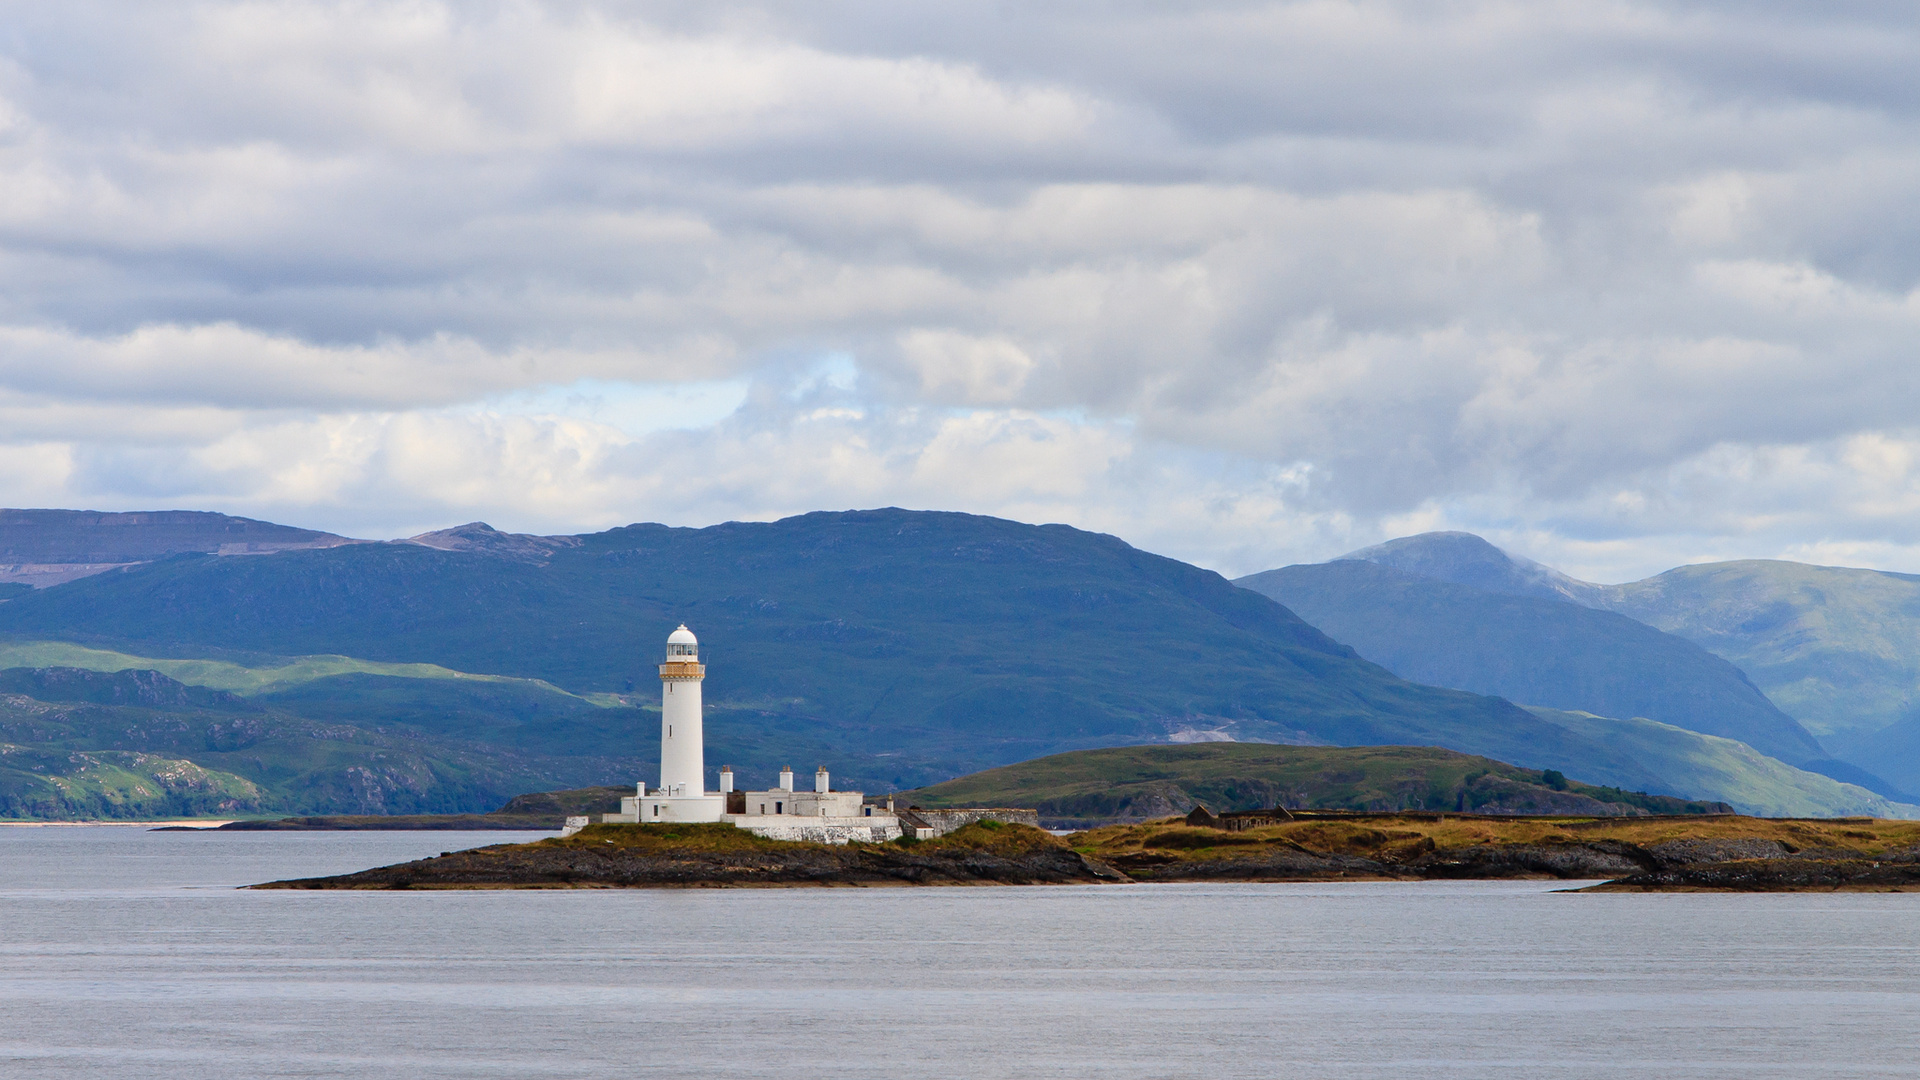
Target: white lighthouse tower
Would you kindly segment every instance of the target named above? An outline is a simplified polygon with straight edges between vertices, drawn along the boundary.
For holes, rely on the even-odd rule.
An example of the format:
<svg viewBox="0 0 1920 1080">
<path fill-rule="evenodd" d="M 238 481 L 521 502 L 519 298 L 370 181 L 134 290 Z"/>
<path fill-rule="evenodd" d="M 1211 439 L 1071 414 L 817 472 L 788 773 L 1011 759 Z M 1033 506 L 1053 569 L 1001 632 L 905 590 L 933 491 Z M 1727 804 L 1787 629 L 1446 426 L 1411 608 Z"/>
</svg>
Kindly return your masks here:
<svg viewBox="0 0 1920 1080">
<path fill-rule="evenodd" d="M 705 665 L 700 662 L 696 637 L 683 623 L 668 638 L 666 659 L 658 667 L 663 686 L 660 737 L 660 787 L 651 791 L 640 783 L 635 806 L 637 822 L 719 822 L 725 809 L 725 795 L 704 791 L 704 743 L 702 693 Z"/>
<path fill-rule="evenodd" d="M 705 792 L 702 695 L 705 667 L 699 658 L 697 638 L 683 623 L 668 637 L 666 657 L 659 667 L 662 687 L 660 786 L 650 790 L 644 782 L 636 785 L 636 795 L 622 798 L 620 812 L 600 815 L 603 824 L 653 824 L 675 822 L 724 822 L 770 838 L 833 843 L 886 841 L 902 836 L 902 826 L 890 800 L 884 808 L 867 806 L 860 791 L 833 790 L 826 767 L 817 770 L 812 791 L 796 790 L 791 767 L 781 769 L 778 787 L 764 790 L 737 790 L 730 767 L 720 773 L 720 793 Z M 586 816 L 569 817 L 562 835 L 572 835 L 589 824 Z M 935 830 L 922 821 L 916 836 L 931 836 Z"/>
<path fill-rule="evenodd" d="M 682 623 L 668 638 L 665 662 L 658 667 L 662 684 L 661 751 L 660 789 L 664 796 L 671 798 L 703 794 L 704 762 L 702 688 L 705 666 L 699 662 L 697 637 Z"/>
</svg>

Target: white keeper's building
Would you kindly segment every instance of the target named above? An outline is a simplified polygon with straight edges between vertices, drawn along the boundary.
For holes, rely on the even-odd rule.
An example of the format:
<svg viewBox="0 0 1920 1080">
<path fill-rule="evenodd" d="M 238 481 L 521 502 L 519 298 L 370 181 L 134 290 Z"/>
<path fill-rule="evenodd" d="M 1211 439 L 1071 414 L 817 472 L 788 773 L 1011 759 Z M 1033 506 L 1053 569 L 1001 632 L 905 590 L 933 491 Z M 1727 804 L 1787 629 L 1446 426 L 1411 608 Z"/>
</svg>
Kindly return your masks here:
<svg viewBox="0 0 1920 1080">
<path fill-rule="evenodd" d="M 699 659 L 697 637 L 683 624 L 668 637 L 666 658 L 659 668 L 662 685 L 660 784 L 655 788 L 636 784 L 636 795 L 621 799 L 621 813 L 601 815 L 604 823 L 724 822 L 775 839 L 836 843 L 887 841 L 901 836 L 902 826 L 890 803 L 885 807 L 868 806 L 861 792 L 831 790 L 828 771 L 823 765 L 814 775 L 812 790 L 795 790 L 792 768 L 782 768 L 777 786 L 764 790 L 737 790 L 731 766 L 721 768 L 718 792 L 705 791 L 702 686 L 706 667 Z"/>
</svg>

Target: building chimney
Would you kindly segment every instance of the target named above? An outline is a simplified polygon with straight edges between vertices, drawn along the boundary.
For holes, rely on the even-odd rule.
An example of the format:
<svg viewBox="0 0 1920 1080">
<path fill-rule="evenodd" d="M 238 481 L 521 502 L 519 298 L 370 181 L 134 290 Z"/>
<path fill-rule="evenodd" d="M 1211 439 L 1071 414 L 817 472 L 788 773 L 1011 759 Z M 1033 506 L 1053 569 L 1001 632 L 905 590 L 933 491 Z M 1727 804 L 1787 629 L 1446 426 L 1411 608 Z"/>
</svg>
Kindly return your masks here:
<svg viewBox="0 0 1920 1080">
<path fill-rule="evenodd" d="M 719 778 L 720 792 L 724 794 L 732 793 L 734 789 L 734 779 L 731 765 L 722 767 Z"/>
<path fill-rule="evenodd" d="M 828 771 L 824 766 L 820 766 L 817 770 L 815 778 L 815 792 L 823 794 L 829 792 L 829 775 Z"/>
<path fill-rule="evenodd" d="M 779 789 L 789 791 L 793 790 L 793 772 L 790 766 L 783 766 L 779 775 Z"/>
</svg>

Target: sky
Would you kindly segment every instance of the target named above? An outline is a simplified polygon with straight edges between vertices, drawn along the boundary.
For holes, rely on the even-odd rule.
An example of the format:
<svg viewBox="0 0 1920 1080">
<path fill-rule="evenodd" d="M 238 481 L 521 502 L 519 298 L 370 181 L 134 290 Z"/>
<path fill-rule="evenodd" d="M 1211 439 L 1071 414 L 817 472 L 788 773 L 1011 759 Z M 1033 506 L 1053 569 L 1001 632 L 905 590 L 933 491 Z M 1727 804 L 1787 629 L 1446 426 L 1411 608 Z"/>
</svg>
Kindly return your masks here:
<svg viewBox="0 0 1920 1080">
<path fill-rule="evenodd" d="M 1328 557 L 1402 534 L 1460 528 L 1589 580 L 1628 581 L 1686 562 L 1759 556 L 1920 572 L 1920 7 L 1891 3 L 1420 2 L 931 4 L 662 2 L 0 3 L 0 505 L 117 509 L 202 508 L 380 539 L 478 520 L 515 532 L 584 532 L 642 520 L 690 525 L 892 505 L 1068 523 L 1233 575 Z"/>
</svg>

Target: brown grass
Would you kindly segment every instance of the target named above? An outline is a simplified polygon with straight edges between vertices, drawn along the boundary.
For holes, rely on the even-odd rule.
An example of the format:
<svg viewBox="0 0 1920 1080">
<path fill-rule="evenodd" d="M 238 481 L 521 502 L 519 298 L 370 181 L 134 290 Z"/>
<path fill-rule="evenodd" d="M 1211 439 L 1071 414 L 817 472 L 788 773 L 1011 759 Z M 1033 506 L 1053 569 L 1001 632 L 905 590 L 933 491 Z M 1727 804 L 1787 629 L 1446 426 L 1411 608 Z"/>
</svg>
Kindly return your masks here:
<svg viewBox="0 0 1920 1080">
<path fill-rule="evenodd" d="M 1155 854 L 1190 859 L 1246 858 L 1273 849 L 1305 850 L 1317 853 L 1396 858 L 1431 844 L 1442 850 L 1488 844 L 1536 844 L 1612 840 L 1647 846 L 1671 840 L 1742 839 L 1776 839 L 1791 850 L 1838 849 L 1869 857 L 1920 843 L 1920 822 L 1865 819 L 1764 819 L 1735 816 L 1651 818 L 1484 817 L 1382 814 L 1346 820 L 1304 820 L 1233 833 L 1188 827 L 1181 817 L 1140 824 L 1108 826 L 1072 835 L 1067 841 L 1076 851 L 1106 860 L 1150 850 Z"/>
</svg>

